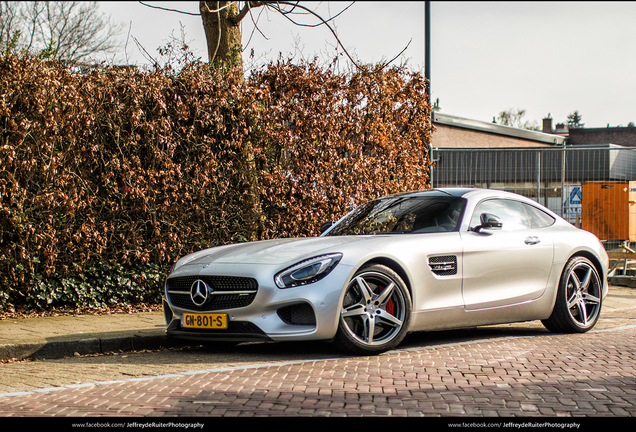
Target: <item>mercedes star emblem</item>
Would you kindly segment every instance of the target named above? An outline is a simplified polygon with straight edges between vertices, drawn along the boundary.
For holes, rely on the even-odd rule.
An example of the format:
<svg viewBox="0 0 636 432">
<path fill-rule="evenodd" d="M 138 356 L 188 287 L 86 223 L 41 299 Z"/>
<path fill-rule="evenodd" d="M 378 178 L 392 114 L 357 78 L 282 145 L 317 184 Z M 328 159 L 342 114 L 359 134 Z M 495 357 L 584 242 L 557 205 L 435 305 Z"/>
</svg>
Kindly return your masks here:
<svg viewBox="0 0 636 432">
<path fill-rule="evenodd" d="M 190 291 L 190 296 L 192 301 L 195 305 L 200 306 L 204 305 L 208 299 L 208 295 L 211 290 L 209 286 L 202 280 L 198 279 L 192 285 Z"/>
</svg>

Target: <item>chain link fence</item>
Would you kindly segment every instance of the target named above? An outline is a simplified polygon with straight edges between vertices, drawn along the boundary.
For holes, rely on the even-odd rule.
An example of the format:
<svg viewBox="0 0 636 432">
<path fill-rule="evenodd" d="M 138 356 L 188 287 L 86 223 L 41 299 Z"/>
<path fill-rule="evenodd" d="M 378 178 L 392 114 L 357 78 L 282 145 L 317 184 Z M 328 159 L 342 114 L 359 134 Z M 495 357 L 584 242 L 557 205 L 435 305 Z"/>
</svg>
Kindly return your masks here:
<svg viewBox="0 0 636 432">
<path fill-rule="evenodd" d="M 573 224 L 594 233 L 606 244 L 629 246 L 629 242 L 636 242 L 636 149 L 610 144 L 548 147 L 509 148 L 430 148 L 431 159 L 434 163 L 431 169 L 431 184 L 434 188 L 464 186 L 506 190 L 531 198 L 560 215 Z"/>
</svg>

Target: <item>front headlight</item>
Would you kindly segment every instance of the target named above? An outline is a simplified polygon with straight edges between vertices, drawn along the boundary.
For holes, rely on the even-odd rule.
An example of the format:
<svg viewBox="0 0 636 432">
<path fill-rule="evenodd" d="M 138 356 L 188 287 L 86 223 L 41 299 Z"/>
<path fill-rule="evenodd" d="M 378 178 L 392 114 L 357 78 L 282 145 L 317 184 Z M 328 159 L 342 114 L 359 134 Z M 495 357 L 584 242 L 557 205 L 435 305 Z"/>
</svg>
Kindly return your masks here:
<svg viewBox="0 0 636 432">
<path fill-rule="evenodd" d="M 275 283 L 280 288 L 288 288 L 300 286 L 315 282 L 325 277 L 329 274 L 342 258 L 342 254 L 337 253 L 320 256 L 305 260 L 280 272 L 275 277 Z"/>
</svg>

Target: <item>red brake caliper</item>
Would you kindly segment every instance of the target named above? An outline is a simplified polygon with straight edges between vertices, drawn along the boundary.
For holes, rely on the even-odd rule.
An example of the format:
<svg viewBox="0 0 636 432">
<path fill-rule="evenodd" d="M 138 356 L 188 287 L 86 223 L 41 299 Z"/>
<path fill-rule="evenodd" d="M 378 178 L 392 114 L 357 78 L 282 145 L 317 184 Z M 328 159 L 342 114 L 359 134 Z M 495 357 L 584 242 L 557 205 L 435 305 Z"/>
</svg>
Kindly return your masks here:
<svg viewBox="0 0 636 432">
<path fill-rule="evenodd" d="M 387 303 L 385 309 L 389 314 L 394 315 L 395 311 L 395 305 L 393 300 L 392 297 L 391 297 Z M 382 292 L 383 289 L 384 290 L 385 287 L 380 287 Z"/>
<path fill-rule="evenodd" d="M 389 314 L 394 315 L 395 311 L 395 307 L 394 303 L 392 299 L 391 298 L 387 304 L 386 309 L 386 310 Z"/>
</svg>

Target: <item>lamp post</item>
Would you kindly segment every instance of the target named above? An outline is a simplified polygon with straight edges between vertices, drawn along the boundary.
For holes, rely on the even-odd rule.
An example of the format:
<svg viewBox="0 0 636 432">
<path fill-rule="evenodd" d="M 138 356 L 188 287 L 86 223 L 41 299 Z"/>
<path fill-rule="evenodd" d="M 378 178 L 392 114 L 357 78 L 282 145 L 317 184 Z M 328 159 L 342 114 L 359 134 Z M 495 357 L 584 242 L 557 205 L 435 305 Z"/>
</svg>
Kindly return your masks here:
<svg viewBox="0 0 636 432">
<path fill-rule="evenodd" d="M 425 78 L 427 78 L 429 82 L 426 92 L 430 103 L 431 99 L 430 82 L 431 82 L 430 69 L 430 1 L 425 1 Z"/>
</svg>

